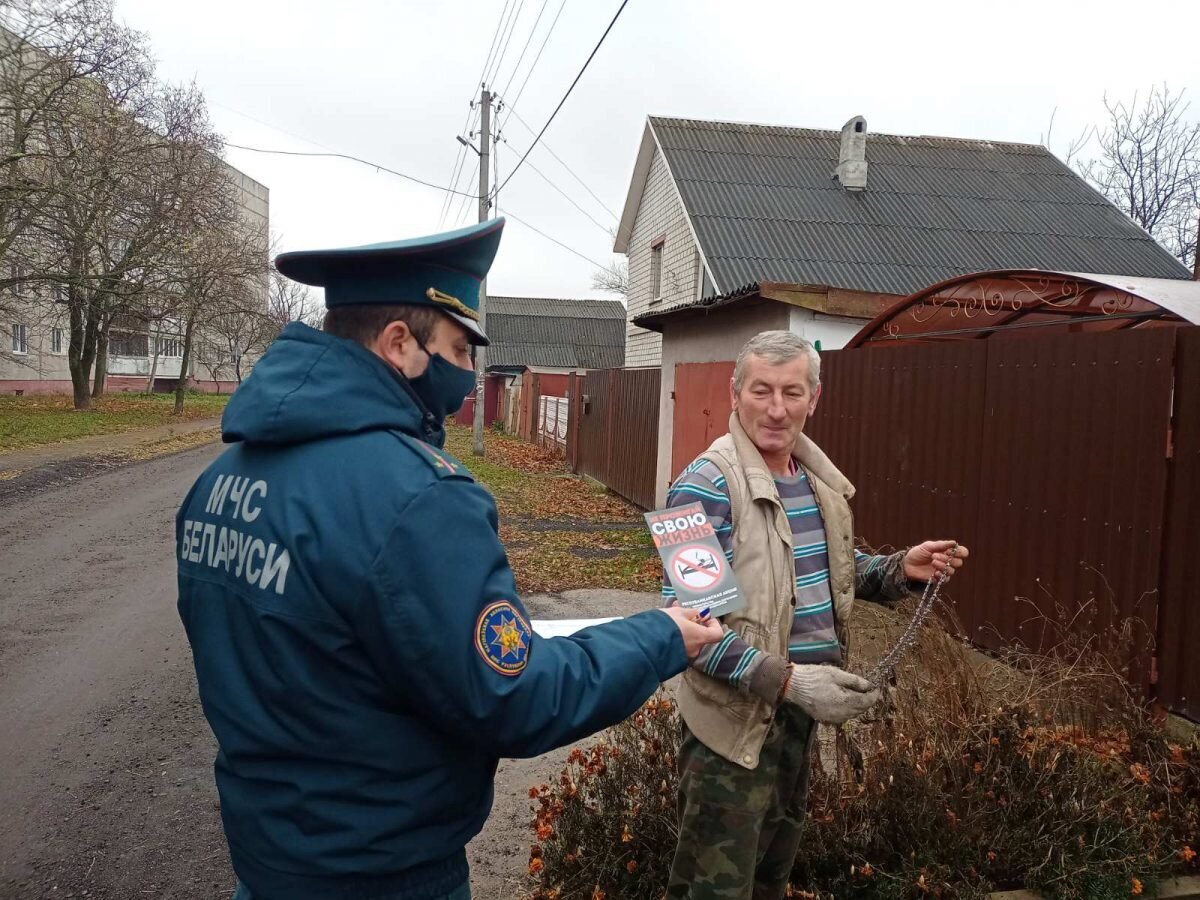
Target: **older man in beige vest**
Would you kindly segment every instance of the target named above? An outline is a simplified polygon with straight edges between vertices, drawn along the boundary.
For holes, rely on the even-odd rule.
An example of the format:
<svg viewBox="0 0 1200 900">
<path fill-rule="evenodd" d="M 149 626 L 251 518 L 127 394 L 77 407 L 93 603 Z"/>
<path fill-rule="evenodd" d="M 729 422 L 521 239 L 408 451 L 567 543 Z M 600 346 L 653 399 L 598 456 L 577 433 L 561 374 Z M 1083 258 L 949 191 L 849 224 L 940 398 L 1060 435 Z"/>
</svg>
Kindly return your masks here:
<svg viewBox="0 0 1200 900">
<path fill-rule="evenodd" d="M 885 557 L 856 551 L 849 501 L 855 488 L 802 430 L 821 396 L 819 355 L 810 343 L 788 332 L 774 331 L 755 335 L 740 352 L 732 381 L 730 431 L 685 469 L 669 493 L 668 506 L 701 502 L 732 564 L 746 600 L 746 607 L 724 619 L 725 637 L 701 653 L 684 676 L 678 698 L 685 726 L 680 756 L 680 834 L 667 896 L 695 900 L 773 900 L 783 897 L 800 842 L 815 722 L 840 723 L 866 712 L 880 696 L 869 682 L 844 670 L 854 598 L 895 601 L 949 567 L 960 568 L 968 550 L 952 541 L 930 541 Z M 675 600 L 669 584 L 664 586 L 664 603 Z"/>
</svg>

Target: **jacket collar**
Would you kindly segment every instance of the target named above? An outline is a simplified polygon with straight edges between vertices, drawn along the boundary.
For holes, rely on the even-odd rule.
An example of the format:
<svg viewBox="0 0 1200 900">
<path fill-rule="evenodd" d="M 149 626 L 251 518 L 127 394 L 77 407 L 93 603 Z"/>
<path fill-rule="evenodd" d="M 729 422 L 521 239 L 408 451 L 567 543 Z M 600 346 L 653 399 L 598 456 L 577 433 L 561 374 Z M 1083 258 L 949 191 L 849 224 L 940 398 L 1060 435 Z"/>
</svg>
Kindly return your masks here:
<svg viewBox="0 0 1200 900">
<path fill-rule="evenodd" d="M 729 429 L 739 461 L 744 471 L 751 496 L 755 499 L 774 499 L 777 495 L 774 476 L 763 459 L 760 452 L 743 428 L 735 411 L 730 416 Z M 809 472 L 848 500 L 854 495 L 855 489 L 853 485 L 811 439 L 800 433 L 792 449 L 792 456 Z"/>
</svg>

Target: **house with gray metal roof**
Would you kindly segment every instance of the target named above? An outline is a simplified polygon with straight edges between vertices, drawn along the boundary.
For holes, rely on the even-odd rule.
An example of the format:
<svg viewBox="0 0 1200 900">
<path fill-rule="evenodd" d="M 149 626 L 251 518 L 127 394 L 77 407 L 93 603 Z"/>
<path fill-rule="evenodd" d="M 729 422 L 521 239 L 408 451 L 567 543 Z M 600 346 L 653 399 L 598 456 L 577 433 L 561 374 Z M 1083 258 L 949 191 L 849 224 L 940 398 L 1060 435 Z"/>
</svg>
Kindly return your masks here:
<svg viewBox="0 0 1200 900">
<path fill-rule="evenodd" d="M 725 431 L 725 420 L 704 403 L 694 409 L 675 400 L 716 363 L 733 361 L 743 343 L 760 330 L 785 329 L 806 337 L 823 349 L 843 348 L 866 324 L 897 302 L 941 282 L 984 270 L 1036 269 L 1161 279 L 1188 279 L 1190 272 L 1044 146 L 934 137 L 869 134 L 863 117 L 854 117 L 838 132 L 650 116 L 644 130 L 614 249 L 628 255 L 629 275 L 626 366 L 662 366 L 657 449 L 656 484 L 660 501 L 678 467 L 673 457 L 676 427 L 699 430 L 714 437 Z"/>
<path fill-rule="evenodd" d="M 518 409 L 523 374 L 530 373 L 543 396 L 566 396 L 568 373 L 588 370 L 624 367 L 626 309 L 620 301 L 564 298 L 535 298 L 490 296 L 486 306 L 487 330 L 491 343 L 487 350 L 487 376 L 485 380 L 485 422 L 505 422 Z M 469 398 L 456 419 L 462 424 L 471 424 L 475 400 Z"/>
<path fill-rule="evenodd" d="M 564 372 L 624 367 L 625 307 L 619 301 L 558 298 L 525 298 L 495 296 L 487 299 L 487 329 L 491 342 L 487 352 L 488 371 L 516 374 L 526 369 L 548 372 Z"/>
<path fill-rule="evenodd" d="M 936 137 L 869 134 L 863 117 L 852 118 L 840 132 L 650 116 L 644 130 L 614 249 L 629 258 L 630 288 L 626 342 L 626 365 L 657 365 L 663 362 L 661 336 L 667 322 L 709 317 L 719 307 L 768 319 L 834 349 L 845 344 L 862 324 L 899 299 L 948 278 L 986 269 L 1013 268 L 1079 271 L 1162 278 L 1189 278 L 1190 272 L 1044 146 Z"/>
</svg>

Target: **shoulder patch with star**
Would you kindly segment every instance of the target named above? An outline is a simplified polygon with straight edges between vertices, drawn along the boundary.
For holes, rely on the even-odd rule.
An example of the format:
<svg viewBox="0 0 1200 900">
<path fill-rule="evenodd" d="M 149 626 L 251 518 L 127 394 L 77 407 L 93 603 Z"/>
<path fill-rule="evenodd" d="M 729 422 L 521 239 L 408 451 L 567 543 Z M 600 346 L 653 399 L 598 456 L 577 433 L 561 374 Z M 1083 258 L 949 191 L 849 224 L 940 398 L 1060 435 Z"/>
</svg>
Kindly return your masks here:
<svg viewBox="0 0 1200 900">
<path fill-rule="evenodd" d="M 475 648 L 490 668 L 505 676 L 516 676 L 527 666 L 533 632 L 528 623 L 520 612 L 509 601 L 499 601 L 486 606 L 477 619 L 474 638 Z"/>
</svg>

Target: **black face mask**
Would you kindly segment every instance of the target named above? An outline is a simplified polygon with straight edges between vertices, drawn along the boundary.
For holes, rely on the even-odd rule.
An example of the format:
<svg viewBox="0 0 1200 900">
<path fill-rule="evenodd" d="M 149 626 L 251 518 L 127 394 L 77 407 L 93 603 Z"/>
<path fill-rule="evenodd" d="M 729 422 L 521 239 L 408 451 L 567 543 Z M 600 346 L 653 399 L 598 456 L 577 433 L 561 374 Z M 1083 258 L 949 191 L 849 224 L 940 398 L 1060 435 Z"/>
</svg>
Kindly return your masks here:
<svg viewBox="0 0 1200 900">
<path fill-rule="evenodd" d="M 475 389 L 476 375 L 473 370 L 467 370 L 453 364 L 440 355 L 429 351 L 424 345 L 419 343 L 420 348 L 430 357 L 426 370 L 419 376 L 409 379 L 410 385 L 440 426 L 448 416 L 455 414 L 461 409 L 467 396 Z"/>
</svg>

